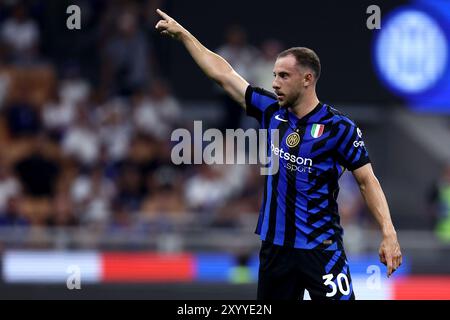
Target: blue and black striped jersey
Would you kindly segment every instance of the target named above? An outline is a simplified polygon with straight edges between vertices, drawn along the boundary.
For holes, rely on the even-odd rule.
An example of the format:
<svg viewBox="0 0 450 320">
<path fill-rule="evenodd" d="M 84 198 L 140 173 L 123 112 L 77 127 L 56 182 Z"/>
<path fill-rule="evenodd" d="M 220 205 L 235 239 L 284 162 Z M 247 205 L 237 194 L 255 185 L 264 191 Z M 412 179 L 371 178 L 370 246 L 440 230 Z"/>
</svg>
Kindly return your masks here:
<svg viewBox="0 0 450 320">
<path fill-rule="evenodd" d="M 320 103 L 308 114 L 300 119 L 285 108 L 280 108 L 276 98 L 273 94 L 262 89 L 249 86 L 245 93 L 247 115 L 254 117 L 259 121 L 262 129 L 268 129 L 267 153 L 271 162 L 278 161 L 278 166 L 268 165 L 279 169 L 266 176 L 264 195 L 256 230 L 261 239 L 279 245 L 305 249 L 343 250 L 342 238 L 343 232 L 338 211 L 337 199 L 339 191 L 338 179 L 345 169 L 352 171 L 370 162 L 360 129 L 349 118 L 330 106 Z M 279 142 L 273 141 L 272 130 L 278 130 Z"/>
</svg>

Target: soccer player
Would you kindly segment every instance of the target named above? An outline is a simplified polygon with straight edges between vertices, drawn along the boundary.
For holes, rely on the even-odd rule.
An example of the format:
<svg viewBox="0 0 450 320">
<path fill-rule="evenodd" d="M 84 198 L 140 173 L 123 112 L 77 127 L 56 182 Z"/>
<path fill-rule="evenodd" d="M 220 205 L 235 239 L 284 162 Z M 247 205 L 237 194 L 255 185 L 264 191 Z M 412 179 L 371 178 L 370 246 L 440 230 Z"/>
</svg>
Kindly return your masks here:
<svg viewBox="0 0 450 320">
<path fill-rule="evenodd" d="M 336 200 L 339 192 L 338 179 L 346 169 L 352 172 L 368 207 L 381 227 L 382 240 L 379 250 L 380 261 L 386 265 L 388 278 L 402 264 L 402 256 L 395 229 L 392 223 L 387 202 L 378 180 L 374 174 L 361 132 L 354 122 L 331 106 L 320 102 L 316 94 L 316 86 L 321 70 L 320 60 L 314 51 L 303 47 L 292 48 L 280 53 L 274 65 L 273 94 L 263 89 L 253 87 L 235 71 L 223 58 L 207 49 L 190 33 L 172 18 L 158 8 L 157 13 L 163 18 L 155 25 L 157 30 L 182 42 L 192 57 L 206 75 L 216 82 L 245 109 L 247 115 L 254 117 L 260 122 L 261 127 L 269 130 L 268 146 L 272 161 L 279 161 L 279 170 L 266 177 L 264 196 L 256 231 L 262 240 L 257 295 L 257 299 L 301 299 L 306 288 L 312 299 L 339 299 L 346 300 L 355 298 L 342 239 L 343 232 L 340 222 Z M 275 141 L 270 134 L 274 128 L 278 131 L 279 141 Z"/>
</svg>

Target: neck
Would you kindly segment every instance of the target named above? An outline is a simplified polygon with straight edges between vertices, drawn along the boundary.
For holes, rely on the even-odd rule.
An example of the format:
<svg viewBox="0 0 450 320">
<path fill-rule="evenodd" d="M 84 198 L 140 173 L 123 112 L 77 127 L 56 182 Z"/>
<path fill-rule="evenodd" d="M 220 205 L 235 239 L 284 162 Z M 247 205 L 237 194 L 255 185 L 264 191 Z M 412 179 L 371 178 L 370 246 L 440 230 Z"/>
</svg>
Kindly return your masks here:
<svg viewBox="0 0 450 320">
<path fill-rule="evenodd" d="M 314 91 L 309 94 L 306 94 L 300 99 L 291 107 L 290 106 L 290 111 L 294 113 L 298 118 L 302 118 L 303 117 L 313 110 L 317 105 L 320 102 L 316 95 L 315 91 Z"/>
</svg>

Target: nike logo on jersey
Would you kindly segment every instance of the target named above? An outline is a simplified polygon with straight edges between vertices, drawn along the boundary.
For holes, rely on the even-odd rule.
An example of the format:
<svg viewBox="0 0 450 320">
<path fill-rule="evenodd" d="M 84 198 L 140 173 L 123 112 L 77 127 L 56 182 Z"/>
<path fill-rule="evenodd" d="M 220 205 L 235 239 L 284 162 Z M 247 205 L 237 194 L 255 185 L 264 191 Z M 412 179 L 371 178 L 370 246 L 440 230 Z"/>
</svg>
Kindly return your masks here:
<svg viewBox="0 0 450 320">
<path fill-rule="evenodd" d="M 276 115 L 275 118 L 277 120 L 285 122 L 288 122 L 288 120 L 282 118 L 281 119 L 279 115 Z"/>
</svg>

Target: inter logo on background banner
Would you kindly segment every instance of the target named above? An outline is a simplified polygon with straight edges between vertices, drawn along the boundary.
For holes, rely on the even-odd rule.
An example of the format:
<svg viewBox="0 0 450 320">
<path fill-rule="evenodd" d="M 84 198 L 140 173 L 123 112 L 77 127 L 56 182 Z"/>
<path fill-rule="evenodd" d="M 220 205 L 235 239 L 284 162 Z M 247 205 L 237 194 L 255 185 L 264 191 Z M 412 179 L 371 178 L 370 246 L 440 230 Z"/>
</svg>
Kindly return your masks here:
<svg viewBox="0 0 450 320">
<path fill-rule="evenodd" d="M 324 129 L 324 125 L 322 124 L 313 124 L 312 128 L 311 129 L 311 135 L 313 138 L 317 138 L 321 136 L 323 133 Z"/>
</svg>

